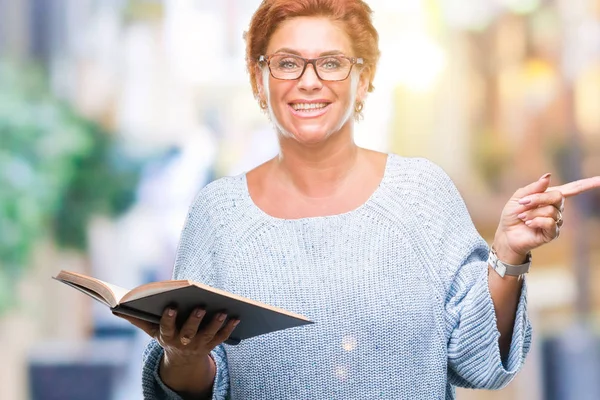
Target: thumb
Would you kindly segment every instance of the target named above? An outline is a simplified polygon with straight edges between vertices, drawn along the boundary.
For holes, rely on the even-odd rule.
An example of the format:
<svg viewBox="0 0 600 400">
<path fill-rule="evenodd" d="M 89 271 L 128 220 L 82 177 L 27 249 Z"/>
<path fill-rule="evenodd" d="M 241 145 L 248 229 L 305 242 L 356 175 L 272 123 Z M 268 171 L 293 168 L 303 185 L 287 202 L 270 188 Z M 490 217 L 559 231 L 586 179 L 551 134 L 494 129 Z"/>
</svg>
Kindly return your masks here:
<svg viewBox="0 0 600 400">
<path fill-rule="evenodd" d="M 515 193 L 515 197 L 520 198 L 524 197 L 528 195 L 538 193 L 542 193 L 546 191 L 549 186 L 550 182 L 551 173 L 546 173 L 536 181 L 522 188 L 518 189 Z"/>
</svg>

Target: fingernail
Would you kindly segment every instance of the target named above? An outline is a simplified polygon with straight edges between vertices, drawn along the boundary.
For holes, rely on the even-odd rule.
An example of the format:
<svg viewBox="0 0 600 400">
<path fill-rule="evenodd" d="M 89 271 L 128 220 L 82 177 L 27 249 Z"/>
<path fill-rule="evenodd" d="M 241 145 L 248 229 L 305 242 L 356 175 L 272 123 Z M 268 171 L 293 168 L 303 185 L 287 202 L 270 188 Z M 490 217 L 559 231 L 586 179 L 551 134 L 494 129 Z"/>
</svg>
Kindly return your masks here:
<svg viewBox="0 0 600 400">
<path fill-rule="evenodd" d="M 225 320 L 226 316 L 227 315 L 223 313 L 219 313 L 217 317 L 218 321 L 222 321 L 221 322 Z"/>
<path fill-rule="evenodd" d="M 531 198 L 526 197 L 524 198 L 523 198 L 519 200 L 519 204 L 524 205 L 530 204 L 531 202 Z"/>
<path fill-rule="evenodd" d="M 238 320 L 237 320 L 233 323 L 233 327 L 236 327 L 238 325 L 240 321 Z"/>
<path fill-rule="evenodd" d="M 547 173 L 543 175 L 539 180 L 541 180 L 549 178 L 551 175 L 551 173 Z"/>
<path fill-rule="evenodd" d="M 201 309 L 197 309 L 195 313 L 195 315 L 197 318 L 201 318 L 205 313 L 205 310 Z"/>
<path fill-rule="evenodd" d="M 529 226 L 533 223 L 531 222 L 533 221 L 529 220 L 524 223 L 528 226 Z"/>
<path fill-rule="evenodd" d="M 522 213 L 518 215 L 517 218 L 522 219 L 522 220 L 525 219 L 526 215 L 526 213 Z"/>
<path fill-rule="evenodd" d="M 175 310 L 171 308 L 169 308 L 167 312 L 167 313 L 169 317 L 173 317 L 175 314 Z"/>
</svg>

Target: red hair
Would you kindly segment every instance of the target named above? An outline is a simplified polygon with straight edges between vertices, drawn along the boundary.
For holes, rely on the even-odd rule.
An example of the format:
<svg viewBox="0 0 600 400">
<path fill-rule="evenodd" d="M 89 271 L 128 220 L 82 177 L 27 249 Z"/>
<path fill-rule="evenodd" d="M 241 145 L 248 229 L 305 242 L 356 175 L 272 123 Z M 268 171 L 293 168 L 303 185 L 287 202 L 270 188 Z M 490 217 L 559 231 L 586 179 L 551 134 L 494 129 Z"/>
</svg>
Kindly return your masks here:
<svg viewBox="0 0 600 400">
<path fill-rule="evenodd" d="M 371 15 L 373 10 L 362 0 L 263 0 L 259 7 L 252 17 L 248 31 L 244 35 L 246 42 L 246 63 L 254 95 L 258 98 L 258 92 L 255 74 L 259 56 L 264 55 L 272 35 L 284 21 L 297 17 L 326 17 L 336 22 L 341 22 L 353 46 L 354 56 L 363 58 L 365 67 L 369 69 L 369 92 L 374 89 L 372 84 L 380 53 L 378 46 L 378 34 L 372 23 Z"/>
</svg>

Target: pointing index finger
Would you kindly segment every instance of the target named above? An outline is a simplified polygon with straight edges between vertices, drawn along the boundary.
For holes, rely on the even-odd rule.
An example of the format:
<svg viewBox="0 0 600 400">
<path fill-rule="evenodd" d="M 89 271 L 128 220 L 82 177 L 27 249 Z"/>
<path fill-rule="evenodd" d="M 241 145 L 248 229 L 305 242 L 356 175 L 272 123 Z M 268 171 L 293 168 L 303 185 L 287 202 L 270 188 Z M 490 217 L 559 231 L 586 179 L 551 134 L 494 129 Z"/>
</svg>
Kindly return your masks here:
<svg viewBox="0 0 600 400">
<path fill-rule="evenodd" d="M 590 190 L 600 188 L 600 176 L 594 176 L 596 177 L 587 178 L 579 180 L 564 184 L 559 186 L 550 187 L 545 191 L 560 191 L 564 197 L 571 197 L 582 193 Z"/>
</svg>

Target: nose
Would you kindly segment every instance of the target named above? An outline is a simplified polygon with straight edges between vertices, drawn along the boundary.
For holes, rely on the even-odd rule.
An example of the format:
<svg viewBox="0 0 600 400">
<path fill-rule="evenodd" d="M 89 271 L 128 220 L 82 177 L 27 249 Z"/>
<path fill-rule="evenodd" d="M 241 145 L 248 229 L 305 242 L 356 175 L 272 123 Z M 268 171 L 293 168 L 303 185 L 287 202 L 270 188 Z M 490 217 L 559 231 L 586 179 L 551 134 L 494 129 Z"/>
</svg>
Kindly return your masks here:
<svg viewBox="0 0 600 400">
<path fill-rule="evenodd" d="M 322 83 L 316 73 L 314 65 L 309 63 L 306 68 L 303 74 L 299 79 L 298 84 L 298 89 L 309 90 L 317 90 L 322 87 Z"/>
</svg>

